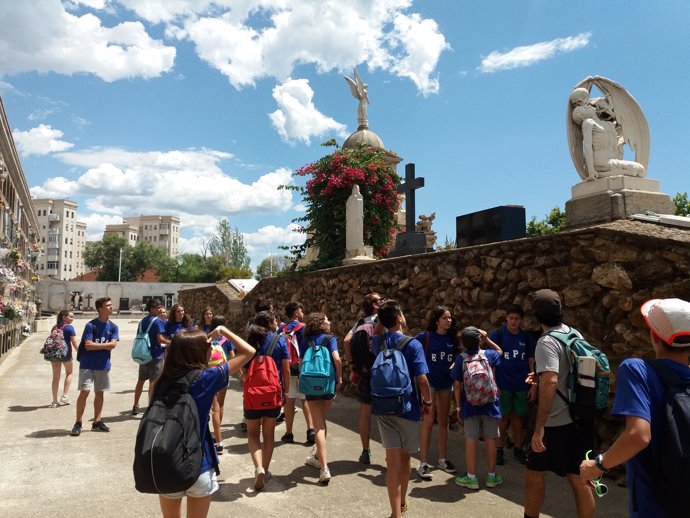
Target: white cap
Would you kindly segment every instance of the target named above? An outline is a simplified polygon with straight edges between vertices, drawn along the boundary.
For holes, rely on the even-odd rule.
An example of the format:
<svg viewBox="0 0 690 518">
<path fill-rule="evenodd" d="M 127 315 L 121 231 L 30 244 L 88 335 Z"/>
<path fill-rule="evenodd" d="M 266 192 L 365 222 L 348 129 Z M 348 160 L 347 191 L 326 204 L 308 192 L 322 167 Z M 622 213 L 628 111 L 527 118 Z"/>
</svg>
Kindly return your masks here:
<svg viewBox="0 0 690 518">
<path fill-rule="evenodd" d="M 644 303 L 640 310 L 647 324 L 654 333 L 656 335 L 669 345 L 680 348 L 685 347 L 690 347 L 690 343 L 672 343 L 678 338 L 682 336 L 690 336 L 690 303 L 681 299 L 675 298 L 668 299 L 652 299 Z"/>
</svg>

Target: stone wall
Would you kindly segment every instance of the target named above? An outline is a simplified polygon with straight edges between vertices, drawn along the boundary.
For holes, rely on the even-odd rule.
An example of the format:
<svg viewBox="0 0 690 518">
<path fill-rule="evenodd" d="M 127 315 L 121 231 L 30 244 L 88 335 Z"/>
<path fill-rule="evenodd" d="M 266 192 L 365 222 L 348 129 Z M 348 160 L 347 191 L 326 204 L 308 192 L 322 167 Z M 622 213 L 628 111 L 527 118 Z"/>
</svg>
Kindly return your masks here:
<svg viewBox="0 0 690 518">
<path fill-rule="evenodd" d="M 690 230 L 662 226 L 638 221 L 619 220 L 611 223 L 534 238 L 529 238 L 441 252 L 378 261 L 368 264 L 337 268 L 293 276 L 264 279 L 242 300 L 243 308 L 231 323 L 240 329 L 251 315 L 254 301 L 260 297 L 271 298 L 279 311 L 288 301 L 302 301 L 306 312 L 323 311 L 330 317 L 333 333 L 342 338 L 358 316 L 360 298 L 368 292 L 375 291 L 399 301 L 403 305 L 410 333 L 425 328 L 430 312 L 435 305 L 446 305 L 458 319 L 460 327 L 474 325 L 488 330 L 499 325 L 504 317 L 501 309 L 510 303 L 521 303 L 527 311 L 526 328 L 539 328 L 530 313 L 530 294 L 539 288 L 552 288 L 561 294 L 565 308 L 565 321 L 577 328 L 594 344 L 608 355 L 613 366 L 612 389 L 615 390 L 615 369 L 622 360 L 631 356 L 649 356 L 651 352 L 648 331 L 639 312 L 640 305 L 651 297 L 677 297 L 690 300 Z M 611 433 L 603 433 L 606 442 L 615 427 L 611 427 Z"/>
<path fill-rule="evenodd" d="M 223 315 L 231 322 L 242 322 L 243 304 L 237 295 L 236 291 L 226 285 L 218 284 L 191 289 L 180 290 L 177 295 L 179 303 L 184 306 L 186 312 L 195 321 L 200 319 L 202 310 L 207 306 L 211 306 L 216 314 Z M 244 329 L 244 322 L 241 327 L 236 327 L 233 329 Z"/>
</svg>

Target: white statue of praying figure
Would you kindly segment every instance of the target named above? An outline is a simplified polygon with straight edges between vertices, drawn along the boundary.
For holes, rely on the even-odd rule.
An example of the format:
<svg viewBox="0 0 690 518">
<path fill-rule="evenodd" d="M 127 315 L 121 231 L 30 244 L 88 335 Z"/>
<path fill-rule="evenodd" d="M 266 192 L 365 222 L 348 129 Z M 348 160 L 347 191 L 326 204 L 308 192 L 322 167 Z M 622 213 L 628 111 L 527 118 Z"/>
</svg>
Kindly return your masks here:
<svg viewBox="0 0 690 518">
<path fill-rule="evenodd" d="M 358 184 L 352 186 L 352 192 L 346 202 L 346 257 L 351 257 L 361 255 L 364 249 L 363 210 L 364 203 Z"/>
</svg>

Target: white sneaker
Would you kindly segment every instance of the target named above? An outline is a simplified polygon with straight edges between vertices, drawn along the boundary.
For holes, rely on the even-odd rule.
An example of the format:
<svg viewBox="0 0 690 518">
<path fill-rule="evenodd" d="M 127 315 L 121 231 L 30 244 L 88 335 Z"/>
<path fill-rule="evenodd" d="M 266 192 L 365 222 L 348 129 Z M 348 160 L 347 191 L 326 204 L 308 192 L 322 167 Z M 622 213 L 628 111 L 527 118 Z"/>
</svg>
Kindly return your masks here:
<svg viewBox="0 0 690 518">
<path fill-rule="evenodd" d="M 456 468 L 454 464 L 450 460 L 446 459 L 439 459 L 437 464 L 438 468 L 446 472 L 451 474 L 456 472 Z"/>
<path fill-rule="evenodd" d="M 265 482 L 265 478 L 266 474 L 263 467 L 256 467 L 255 469 L 255 473 L 254 490 L 258 491 L 264 488 Z"/>
<path fill-rule="evenodd" d="M 330 482 L 331 478 L 331 475 L 328 467 L 326 467 L 320 470 L 319 484 L 320 483 L 326 485 Z"/>
<path fill-rule="evenodd" d="M 418 469 L 417 468 L 417 473 L 420 478 L 424 480 L 431 480 L 433 479 L 433 475 L 431 472 L 430 465 L 426 463 L 421 463 Z"/>
<path fill-rule="evenodd" d="M 319 469 L 321 468 L 320 463 L 316 454 L 314 454 L 308 456 L 305 461 L 305 464 L 314 468 Z"/>
<path fill-rule="evenodd" d="M 60 404 L 67 405 L 69 405 L 71 402 L 68 396 L 64 394 L 62 395 L 61 395 L 59 400 Z"/>
</svg>

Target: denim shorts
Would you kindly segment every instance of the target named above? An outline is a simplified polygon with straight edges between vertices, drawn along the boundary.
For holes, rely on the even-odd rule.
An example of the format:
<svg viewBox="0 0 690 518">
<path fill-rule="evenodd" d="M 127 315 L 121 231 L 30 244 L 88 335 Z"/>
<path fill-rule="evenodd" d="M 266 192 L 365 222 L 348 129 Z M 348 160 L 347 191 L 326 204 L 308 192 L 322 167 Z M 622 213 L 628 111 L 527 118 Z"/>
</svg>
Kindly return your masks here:
<svg viewBox="0 0 690 518">
<path fill-rule="evenodd" d="M 216 473 L 214 468 L 212 468 L 201 474 L 193 485 L 185 491 L 169 494 L 160 494 L 161 497 L 169 499 L 180 499 L 186 496 L 196 498 L 201 498 L 209 496 L 216 492 L 219 488 Z"/>
</svg>

